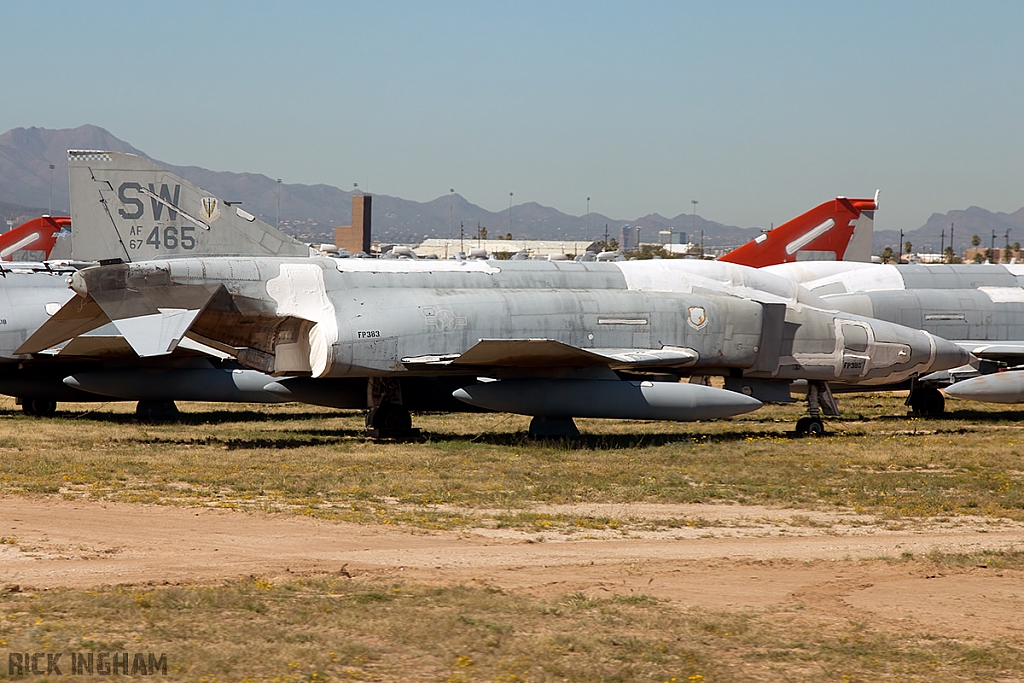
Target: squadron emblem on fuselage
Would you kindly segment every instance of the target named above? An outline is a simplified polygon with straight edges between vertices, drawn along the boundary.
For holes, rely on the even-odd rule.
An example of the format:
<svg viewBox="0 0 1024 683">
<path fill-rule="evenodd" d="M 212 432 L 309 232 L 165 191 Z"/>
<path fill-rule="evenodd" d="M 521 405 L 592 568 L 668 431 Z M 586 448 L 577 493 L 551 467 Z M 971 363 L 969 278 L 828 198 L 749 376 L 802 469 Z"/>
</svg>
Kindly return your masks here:
<svg viewBox="0 0 1024 683">
<path fill-rule="evenodd" d="M 219 200 L 214 197 L 207 196 L 201 198 L 201 211 L 203 216 L 208 220 L 213 221 L 220 217 L 220 213 Z"/>
<path fill-rule="evenodd" d="M 692 306 L 688 308 L 687 322 L 694 328 L 699 330 L 707 324 L 707 318 L 705 308 L 701 306 Z"/>
</svg>

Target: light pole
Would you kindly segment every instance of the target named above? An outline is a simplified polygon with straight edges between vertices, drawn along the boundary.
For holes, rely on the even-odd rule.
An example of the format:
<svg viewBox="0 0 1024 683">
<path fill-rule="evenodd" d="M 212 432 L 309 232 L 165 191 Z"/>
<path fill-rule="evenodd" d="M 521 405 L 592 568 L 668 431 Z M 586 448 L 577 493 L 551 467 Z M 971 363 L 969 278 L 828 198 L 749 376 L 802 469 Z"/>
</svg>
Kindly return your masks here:
<svg viewBox="0 0 1024 683">
<path fill-rule="evenodd" d="M 691 200 L 692 206 L 692 224 L 691 235 L 696 234 L 696 217 L 695 213 L 698 200 Z M 701 237 L 700 257 L 703 258 L 703 233 Z M 692 236 L 690 239 L 692 240 Z"/>
<path fill-rule="evenodd" d="M 49 200 L 48 215 L 52 215 L 52 198 L 53 176 L 54 164 L 49 164 L 50 175 Z"/>
<path fill-rule="evenodd" d="M 279 230 L 280 226 L 280 211 L 281 189 L 281 185 L 282 181 L 279 177 L 276 181 L 277 183 L 277 222 L 276 226 Z"/>
<path fill-rule="evenodd" d="M 449 241 L 451 241 L 453 234 L 453 208 L 454 194 L 454 190 L 452 187 L 450 190 L 450 210 Z"/>
<path fill-rule="evenodd" d="M 589 195 L 586 199 L 587 204 L 587 208 L 585 220 L 585 232 L 584 239 L 589 239 L 589 212 L 590 214 L 589 206 L 591 197 L 590 199 Z"/>
<path fill-rule="evenodd" d="M 509 222 L 508 233 L 511 234 L 512 220 L 512 206 L 513 192 L 510 192 L 509 195 L 510 199 L 509 204 Z"/>
</svg>

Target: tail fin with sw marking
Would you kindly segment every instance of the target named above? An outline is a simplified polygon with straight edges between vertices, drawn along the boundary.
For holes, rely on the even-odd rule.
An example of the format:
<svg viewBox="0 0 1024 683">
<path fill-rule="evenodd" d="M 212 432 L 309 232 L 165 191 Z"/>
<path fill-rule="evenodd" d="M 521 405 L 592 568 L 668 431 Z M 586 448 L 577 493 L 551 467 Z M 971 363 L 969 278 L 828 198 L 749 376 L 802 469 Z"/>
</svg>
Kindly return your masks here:
<svg viewBox="0 0 1024 683">
<path fill-rule="evenodd" d="M 71 199 L 72 259 L 82 261 L 120 259 L 127 262 L 168 258 L 200 256 L 305 256 L 310 254 L 309 247 L 237 207 L 232 206 L 180 177 L 137 155 L 106 151 L 68 151 Z"/>
</svg>

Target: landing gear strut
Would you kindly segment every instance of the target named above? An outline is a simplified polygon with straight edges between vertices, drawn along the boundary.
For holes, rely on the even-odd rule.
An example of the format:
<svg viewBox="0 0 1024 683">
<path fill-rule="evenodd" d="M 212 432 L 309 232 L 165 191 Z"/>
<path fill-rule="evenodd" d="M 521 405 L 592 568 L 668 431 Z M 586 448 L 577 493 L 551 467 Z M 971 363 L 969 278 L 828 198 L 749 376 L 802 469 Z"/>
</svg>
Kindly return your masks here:
<svg viewBox="0 0 1024 683">
<path fill-rule="evenodd" d="M 367 387 L 367 399 L 369 408 L 366 414 L 365 423 L 367 435 L 376 438 L 407 438 L 416 434 L 418 430 L 412 428 L 411 416 L 408 410 L 402 405 L 401 386 L 397 380 L 390 378 L 370 378 Z"/>
<path fill-rule="evenodd" d="M 823 381 L 809 381 L 807 398 L 809 415 L 799 419 L 796 425 L 796 434 L 801 435 L 821 436 L 826 432 L 821 416 L 822 412 L 828 415 L 839 415 L 838 405 L 833 396 L 827 383 Z"/>
</svg>

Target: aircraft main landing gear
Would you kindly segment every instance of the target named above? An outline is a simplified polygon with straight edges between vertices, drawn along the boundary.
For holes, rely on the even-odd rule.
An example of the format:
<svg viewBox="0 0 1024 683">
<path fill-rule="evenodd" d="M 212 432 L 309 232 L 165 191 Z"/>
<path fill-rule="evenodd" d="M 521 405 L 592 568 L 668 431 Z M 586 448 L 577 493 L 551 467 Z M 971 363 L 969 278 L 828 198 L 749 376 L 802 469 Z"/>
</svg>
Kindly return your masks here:
<svg viewBox="0 0 1024 683">
<path fill-rule="evenodd" d="M 943 415 L 945 410 L 945 402 L 943 394 L 935 387 L 921 387 L 915 379 L 911 385 L 911 390 L 907 399 L 906 404 L 911 410 L 912 415 L 920 417 L 939 417 Z"/>
<path fill-rule="evenodd" d="M 19 401 L 24 412 L 29 415 L 39 417 L 51 417 L 56 414 L 57 402 L 53 400 L 43 399 L 20 399 Z"/>
<path fill-rule="evenodd" d="M 382 432 L 406 432 L 412 429 L 410 413 L 402 405 L 388 402 L 384 402 L 366 412 L 366 429 Z"/>
<path fill-rule="evenodd" d="M 406 439 L 417 435 L 420 430 L 412 428 L 411 414 L 402 404 L 401 386 L 397 380 L 390 378 L 370 378 L 367 387 L 367 395 L 369 407 L 365 419 L 366 434 L 373 438 L 383 438 Z"/>
</svg>

